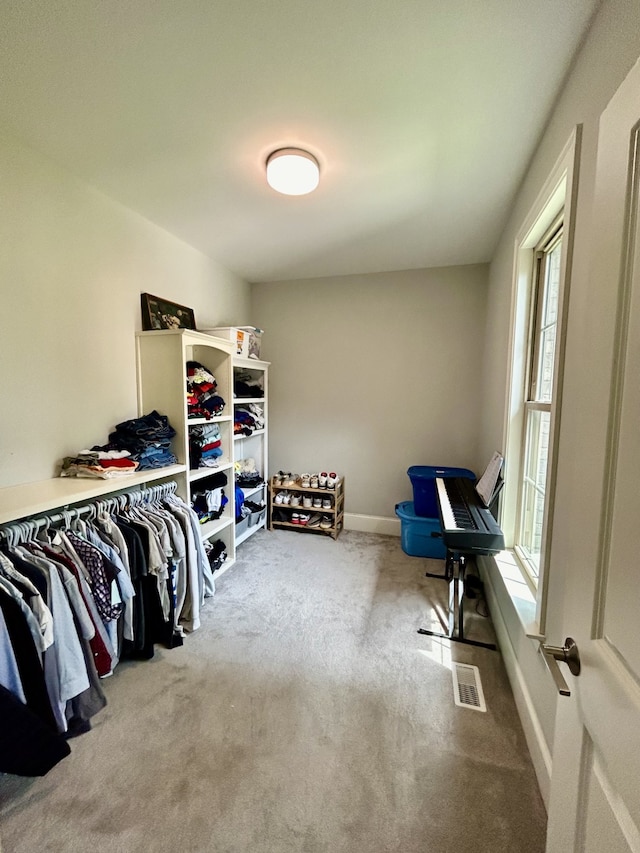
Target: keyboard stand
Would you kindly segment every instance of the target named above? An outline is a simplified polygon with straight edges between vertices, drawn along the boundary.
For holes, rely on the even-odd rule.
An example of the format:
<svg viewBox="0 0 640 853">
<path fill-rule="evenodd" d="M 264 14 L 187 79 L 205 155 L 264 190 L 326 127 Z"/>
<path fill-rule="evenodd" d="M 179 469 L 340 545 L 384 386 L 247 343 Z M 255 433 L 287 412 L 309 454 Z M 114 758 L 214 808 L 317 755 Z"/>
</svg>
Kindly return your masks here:
<svg viewBox="0 0 640 853">
<path fill-rule="evenodd" d="M 447 550 L 444 574 L 438 574 L 426 573 L 427 576 L 447 580 L 449 584 L 449 629 L 448 634 L 436 632 L 422 628 L 418 629 L 418 633 L 431 636 L 438 637 L 465 644 L 495 650 L 497 648 L 495 644 L 482 642 L 469 639 L 464 636 L 464 586 L 466 566 L 466 555 L 462 552 Z"/>
<path fill-rule="evenodd" d="M 445 569 L 444 573 L 439 573 L 425 572 L 425 576 L 438 579 L 443 579 L 449 581 L 453 578 L 453 553 L 448 550 L 447 549 L 445 563 Z"/>
</svg>

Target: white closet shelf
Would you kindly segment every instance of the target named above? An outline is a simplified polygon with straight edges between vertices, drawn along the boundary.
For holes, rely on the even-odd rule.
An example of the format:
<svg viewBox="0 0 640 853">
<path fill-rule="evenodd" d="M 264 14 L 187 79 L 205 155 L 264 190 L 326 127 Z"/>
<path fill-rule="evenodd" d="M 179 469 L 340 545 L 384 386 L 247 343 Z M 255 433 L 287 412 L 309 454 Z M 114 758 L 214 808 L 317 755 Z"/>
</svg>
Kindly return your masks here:
<svg viewBox="0 0 640 853">
<path fill-rule="evenodd" d="M 252 495 L 262 491 L 267 483 L 263 482 L 256 486 L 246 487 L 241 487 L 244 495 L 245 499 L 249 498 Z"/>
<path fill-rule="evenodd" d="M 238 434 L 234 435 L 234 441 L 239 441 L 243 439 L 247 440 L 252 438 L 255 436 L 260 436 L 265 434 L 265 429 L 256 429 L 252 433 L 248 435 L 242 434 Z"/>
<path fill-rule="evenodd" d="M 80 503 L 137 486 L 172 477 L 185 472 L 187 466 L 178 464 L 161 468 L 145 470 L 129 475 L 108 479 L 58 478 L 7 487 L 0 489 L 0 525 L 29 516 L 47 512 L 67 505 Z"/>
<path fill-rule="evenodd" d="M 227 514 L 223 514 L 220 518 L 200 525 L 200 534 L 202 541 L 208 540 L 216 534 L 218 534 L 223 530 L 233 524 L 233 518 Z"/>
<path fill-rule="evenodd" d="M 229 422 L 233 420 L 233 416 L 229 414 L 219 415 L 209 418 L 202 417 L 194 418 L 188 418 L 186 422 L 188 426 L 195 426 L 208 425 L 223 422 Z"/>
<path fill-rule="evenodd" d="M 192 482 L 215 475 L 216 473 L 228 471 L 233 465 L 232 461 L 221 459 L 216 467 L 204 467 L 192 469 L 189 469 L 189 478 Z"/>
</svg>

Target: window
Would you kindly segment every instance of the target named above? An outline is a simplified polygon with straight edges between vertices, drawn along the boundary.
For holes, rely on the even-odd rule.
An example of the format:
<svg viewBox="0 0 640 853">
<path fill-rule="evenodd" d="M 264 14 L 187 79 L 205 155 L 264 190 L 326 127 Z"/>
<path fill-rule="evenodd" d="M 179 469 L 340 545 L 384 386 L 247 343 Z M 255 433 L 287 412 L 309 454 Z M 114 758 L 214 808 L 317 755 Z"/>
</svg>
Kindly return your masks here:
<svg viewBox="0 0 640 853">
<path fill-rule="evenodd" d="M 534 585 L 539 581 L 547 490 L 554 379 L 554 370 L 557 343 L 562 245 L 562 221 L 556 221 L 533 252 L 534 267 L 532 278 L 530 315 L 532 320 L 529 344 L 527 390 L 524 406 L 519 505 L 514 546 Z"/>
<path fill-rule="evenodd" d="M 527 610 L 525 621 L 535 636 L 545 633 L 547 582 L 552 545 L 558 438 L 560 431 L 565 328 L 565 305 L 568 299 L 581 127 L 577 127 L 525 220 L 516 240 L 512 300 L 509 396 L 505 419 L 505 478 L 500 521 L 515 568 L 535 599 L 535 616 Z"/>
</svg>

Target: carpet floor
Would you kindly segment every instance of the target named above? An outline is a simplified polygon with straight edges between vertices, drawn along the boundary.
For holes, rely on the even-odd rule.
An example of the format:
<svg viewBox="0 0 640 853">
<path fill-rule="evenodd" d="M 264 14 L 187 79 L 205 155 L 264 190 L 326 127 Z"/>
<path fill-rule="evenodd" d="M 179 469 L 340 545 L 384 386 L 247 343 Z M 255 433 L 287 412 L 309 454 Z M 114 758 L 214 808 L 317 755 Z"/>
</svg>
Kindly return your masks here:
<svg viewBox="0 0 640 853">
<path fill-rule="evenodd" d="M 152 661 L 123 663 L 104 684 L 109 705 L 94 718 L 92 731 L 71 741 L 72 754 L 40 779 L 0 776 L 1 853 L 139 853 L 478 853 L 543 853 L 546 815 L 500 653 L 416 633 L 419 626 L 440 630 L 446 617 L 447 584 L 424 576 L 425 570 L 440 571 L 444 563 L 405 556 L 397 538 L 345 531 L 336 542 L 326 536 L 286 531 L 260 532 L 240 547 L 236 564 L 217 581 L 217 593 L 205 606 L 202 628 L 173 651 L 158 647 Z M 479 666 L 487 707 L 486 713 L 454 705 L 452 660 Z M 467 602 L 466 634 L 489 641 L 494 633 L 482 599 Z"/>
</svg>

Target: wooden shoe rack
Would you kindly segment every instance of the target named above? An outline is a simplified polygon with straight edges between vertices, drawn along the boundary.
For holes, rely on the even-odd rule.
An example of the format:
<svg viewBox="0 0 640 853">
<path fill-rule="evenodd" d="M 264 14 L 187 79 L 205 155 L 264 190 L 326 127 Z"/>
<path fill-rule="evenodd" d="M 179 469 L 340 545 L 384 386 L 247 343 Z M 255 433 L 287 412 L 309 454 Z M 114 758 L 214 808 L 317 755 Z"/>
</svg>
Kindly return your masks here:
<svg viewBox="0 0 640 853">
<path fill-rule="evenodd" d="M 343 527 L 344 515 L 344 477 L 340 478 L 334 489 L 303 487 L 299 481 L 294 485 L 280 485 L 273 476 L 270 481 L 269 518 L 269 529 L 287 529 L 311 533 L 320 533 L 328 535 L 336 540 Z M 284 518 L 291 519 L 294 513 L 312 516 L 317 513 L 331 520 L 331 527 L 312 527 L 283 520 L 274 519 L 274 512 Z M 303 507 L 304 496 L 324 499 L 328 497 L 332 499 L 332 508 Z M 300 504 L 292 507 L 290 503 L 276 503 L 275 498 L 280 493 L 300 496 Z"/>
</svg>

